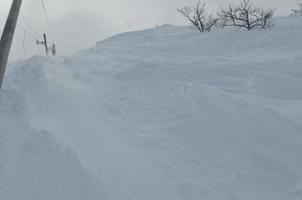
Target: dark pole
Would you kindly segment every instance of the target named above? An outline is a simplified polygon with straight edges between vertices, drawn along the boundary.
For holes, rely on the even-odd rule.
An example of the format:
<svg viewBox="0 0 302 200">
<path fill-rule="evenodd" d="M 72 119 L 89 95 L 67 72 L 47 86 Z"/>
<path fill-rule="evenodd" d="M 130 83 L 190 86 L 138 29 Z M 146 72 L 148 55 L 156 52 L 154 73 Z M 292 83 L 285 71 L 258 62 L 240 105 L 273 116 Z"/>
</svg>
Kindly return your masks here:
<svg viewBox="0 0 302 200">
<path fill-rule="evenodd" d="M 43 37 L 44 35 L 44 42 L 45 46 L 46 56 L 48 56 L 48 52 L 49 52 L 47 41 L 46 34 L 44 33 Z"/>
<path fill-rule="evenodd" d="M 0 90 L 2 85 L 2 84 L 6 67 L 11 47 L 18 18 L 20 9 L 21 8 L 22 0 L 13 0 L 11 8 L 3 31 L 0 43 Z"/>
</svg>

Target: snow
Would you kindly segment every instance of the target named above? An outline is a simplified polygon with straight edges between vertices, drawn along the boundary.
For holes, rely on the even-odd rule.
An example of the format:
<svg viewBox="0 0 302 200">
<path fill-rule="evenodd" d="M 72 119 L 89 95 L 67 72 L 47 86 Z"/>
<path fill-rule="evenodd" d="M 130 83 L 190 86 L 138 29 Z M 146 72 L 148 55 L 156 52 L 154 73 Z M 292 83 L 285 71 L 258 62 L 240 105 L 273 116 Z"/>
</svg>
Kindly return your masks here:
<svg viewBox="0 0 302 200">
<path fill-rule="evenodd" d="M 210 33 L 201 34 L 188 27 L 166 25 L 153 29 L 121 34 L 98 43 L 95 48 L 76 53 L 69 57 L 55 58 L 35 57 L 9 65 L 0 98 L 0 199 L 21 200 L 75 200 L 79 199 L 130 200 L 185 200 L 216 199 L 233 200 L 239 199 L 252 200 L 300 200 L 302 196 L 302 67 L 302 17 L 283 17 L 276 19 L 275 26 L 271 29 L 250 32 L 230 28 L 217 29 Z"/>
</svg>

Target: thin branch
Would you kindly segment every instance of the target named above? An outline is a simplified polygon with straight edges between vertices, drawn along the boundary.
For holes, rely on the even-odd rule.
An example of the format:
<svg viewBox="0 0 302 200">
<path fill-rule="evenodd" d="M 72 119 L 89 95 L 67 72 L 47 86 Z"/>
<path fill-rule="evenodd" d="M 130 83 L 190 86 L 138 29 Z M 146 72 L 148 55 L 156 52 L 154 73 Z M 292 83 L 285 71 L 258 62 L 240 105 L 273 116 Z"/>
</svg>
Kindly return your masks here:
<svg viewBox="0 0 302 200">
<path fill-rule="evenodd" d="M 231 5 L 226 9 L 221 9 L 221 11 L 219 15 L 220 17 L 220 21 L 222 21 L 222 26 L 233 26 L 245 28 L 248 30 L 252 30 L 254 28 L 258 28 L 256 27 L 263 28 L 270 27 L 273 23 L 272 24 L 272 19 L 274 11 L 271 9 L 267 9 L 267 10 L 255 7 L 254 6 L 251 2 L 250 0 L 242 0 L 240 4 L 236 6 Z"/>
</svg>

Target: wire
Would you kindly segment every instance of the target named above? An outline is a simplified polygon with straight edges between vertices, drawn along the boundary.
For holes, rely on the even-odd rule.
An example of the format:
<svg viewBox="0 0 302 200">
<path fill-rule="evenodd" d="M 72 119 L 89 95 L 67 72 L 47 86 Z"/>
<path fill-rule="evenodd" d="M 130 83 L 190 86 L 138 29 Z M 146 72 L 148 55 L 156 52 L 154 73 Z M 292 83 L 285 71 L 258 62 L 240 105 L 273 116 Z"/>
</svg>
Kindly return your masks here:
<svg viewBox="0 0 302 200">
<path fill-rule="evenodd" d="M 24 31 L 23 42 L 22 44 L 23 46 L 25 57 L 27 57 L 27 52 L 25 43 L 26 39 L 26 31 Z"/>
<path fill-rule="evenodd" d="M 45 0 L 41 0 L 43 8 L 45 18 L 49 31 L 51 39 L 53 42 L 53 37 L 52 30 L 50 25 L 48 16 L 47 15 L 46 7 L 44 1 Z"/>
<path fill-rule="evenodd" d="M 17 29 L 19 29 L 19 31 L 26 32 L 27 32 L 26 29 L 19 24 L 17 24 Z M 5 22 L 7 20 L 5 20 L 7 16 L 2 12 L 0 10 L 0 14 L 4 19 Z M 34 39 L 36 39 L 36 36 L 34 34 L 30 34 L 30 36 Z"/>
<path fill-rule="evenodd" d="M 29 31 L 28 31 L 18 23 L 17 26 L 17 30 L 22 31 L 23 33 L 23 41 L 22 43 L 24 51 L 24 54 L 27 56 L 26 42 L 26 38 L 27 34 L 35 40 L 38 38 L 39 38 L 38 34 L 35 30 L 31 24 L 25 17 L 21 11 L 20 10 L 20 15 L 25 25 L 27 25 L 29 29 Z M 44 0 L 41 0 L 43 10 L 45 19 L 47 25 L 48 31 L 50 35 L 50 38 L 54 44 L 53 30 L 52 32 L 52 30 L 47 12 L 46 5 Z M 0 18 L 2 16 L 4 21 L 6 21 L 5 19 L 7 18 L 6 14 L 3 14 L 4 13 L 0 11 Z"/>
<path fill-rule="evenodd" d="M 21 18 L 22 18 L 24 22 L 30 29 L 35 36 L 38 37 L 38 35 L 34 28 L 33 27 L 25 17 L 23 13 L 22 12 L 21 10 L 20 12 Z"/>
<path fill-rule="evenodd" d="M 17 31 L 23 32 L 23 39 L 22 44 L 25 56 L 26 58 L 28 54 L 28 52 L 27 54 L 26 43 L 26 37 L 27 33 L 28 33 L 24 27 L 18 24 L 16 25 Z M 2 16 L 1 18 L 4 22 L 5 24 L 7 16 L 2 12 L 0 10 L 0 16 Z M 29 32 L 31 34 L 29 34 L 32 38 L 34 41 L 36 38 L 34 34 L 35 34 L 37 33 L 33 30 L 35 29 L 32 29 L 33 33 L 35 33 L 33 34 Z M 33 27 L 28 23 L 26 24 L 31 27 Z M 25 19 L 24 21 L 27 19 L 23 18 Z"/>
</svg>

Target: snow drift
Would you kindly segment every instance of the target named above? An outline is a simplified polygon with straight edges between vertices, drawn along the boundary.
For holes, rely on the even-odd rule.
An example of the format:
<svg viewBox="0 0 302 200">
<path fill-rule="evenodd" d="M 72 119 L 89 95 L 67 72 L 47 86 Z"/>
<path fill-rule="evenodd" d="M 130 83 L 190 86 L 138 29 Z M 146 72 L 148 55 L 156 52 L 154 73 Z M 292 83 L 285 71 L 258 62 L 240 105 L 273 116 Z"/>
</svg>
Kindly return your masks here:
<svg viewBox="0 0 302 200">
<path fill-rule="evenodd" d="M 298 200 L 302 198 L 302 66 L 302 17 L 277 18 L 273 29 L 247 32 L 233 29 L 217 29 L 210 33 L 201 34 L 187 27 L 178 27 L 167 25 L 148 30 L 121 34 L 98 43 L 95 48 L 79 52 L 69 57 L 53 59 L 35 57 L 9 66 L 0 100 L 0 199 L 18 200 L 46 199 L 67 200 L 84 199 L 167 200 L 234 199 L 257 200 Z"/>
</svg>

